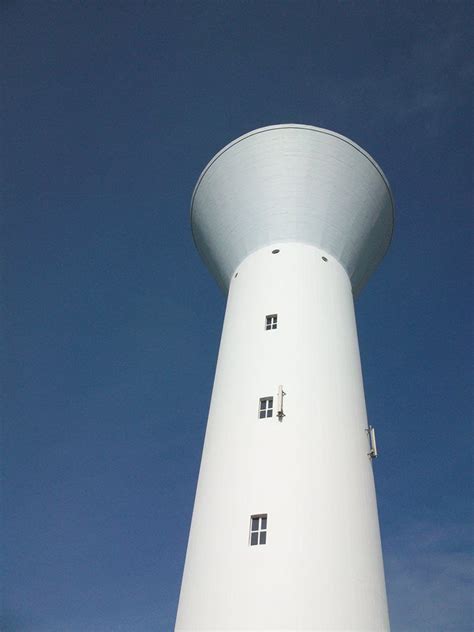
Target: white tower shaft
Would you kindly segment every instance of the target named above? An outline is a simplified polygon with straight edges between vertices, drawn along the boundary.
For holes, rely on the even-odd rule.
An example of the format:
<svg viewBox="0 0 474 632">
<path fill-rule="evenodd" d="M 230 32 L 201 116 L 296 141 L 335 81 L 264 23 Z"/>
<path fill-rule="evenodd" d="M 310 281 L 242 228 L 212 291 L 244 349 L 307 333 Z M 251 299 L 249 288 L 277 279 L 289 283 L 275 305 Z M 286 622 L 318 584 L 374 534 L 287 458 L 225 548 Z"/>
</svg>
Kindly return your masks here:
<svg viewBox="0 0 474 632">
<path fill-rule="evenodd" d="M 262 227 L 267 218 L 249 212 L 243 228 L 236 225 L 232 234 L 234 196 L 225 196 L 225 190 L 244 190 L 228 165 L 220 174 L 218 164 L 194 199 L 198 215 L 192 219 L 198 246 L 223 286 L 230 285 L 177 615 L 176 632 L 381 631 L 389 630 L 389 624 L 367 419 L 354 312 L 352 274 L 360 287 L 367 268 L 375 266 L 389 231 L 387 215 L 371 222 L 375 206 L 387 208 L 374 193 L 381 175 L 365 197 L 376 201 L 363 207 L 368 228 L 360 231 L 363 236 L 351 242 L 351 228 L 339 239 L 332 232 L 314 228 L 325 248 L 316 239 L 298 240 L 299 220 L 313 221 L 301 205 L 291 208 L 288 203 L 296 199 L 289 186 L 286 213 L 295 227 L 291 240 L 273 240 Z M 266 128 L 276 133 L 277 147 L 285 161 L 295 140 L 294 129 Z M 262 150 L 267 191 L 272 189 L 268 172 L 275 159 Z M 245 235 L 254 233 L 252 221 L 265 245 L 254 249 Z M 359 240 L 369 240 L 373 259 L 368 266 Z M 329 195 L 342 231 L 345 225 L 338 213 L 337 194 Z M 366 155 L 356 156 L 354 169 L 365 169 Z M 343 148 L 339 139 L 333 147 L 352 156 L 353 144 Z M 269 217 L 275 206 L 260 192 L 262 207 L 267 203 Z M 238 151 L 256 158 L 254 145 L 251 151 L 240 145 Z M 339 165 L 344 162 L 333 150 L 329 156 Z M 307 140 L 310 128 L 297 129 Z M 328 209 L 316 204 L 320 217 Z M 341 247 L 339 258 L 330 250 Z M 304 138 L 299 133 L 295 147 Z M 220 238 L 229 240 L 225 249 Z M 373 239 L 375 225 L 379 239 Z M 232 256 L 239 262 L 232 268 Z M 213 235 L 214 217 L 218 226 Z"/>
<path fill-rule="evenodd" d="M 267 630 L 388 630 L 388 618 L 374 484 L 366 429 L 367 422 L 351 288 L 347 274 L 337 262 L 318 249 L 302 244 L 275 244 L 250 255 L 239 267 L 230 289 L 214 385 L 181 594 L 176 630 Z M 280 422 L 274 409 L 272 417 L 259 419 L 259 402 L 261 397 L 277 396 L 279 384 L 285 391 L 285 416 Z M 249 546 L 251 516 L 267 514 L 266 545 Z M 266 315 L 277 315 L 277 329 L 266 329 Z"/>
</svg>

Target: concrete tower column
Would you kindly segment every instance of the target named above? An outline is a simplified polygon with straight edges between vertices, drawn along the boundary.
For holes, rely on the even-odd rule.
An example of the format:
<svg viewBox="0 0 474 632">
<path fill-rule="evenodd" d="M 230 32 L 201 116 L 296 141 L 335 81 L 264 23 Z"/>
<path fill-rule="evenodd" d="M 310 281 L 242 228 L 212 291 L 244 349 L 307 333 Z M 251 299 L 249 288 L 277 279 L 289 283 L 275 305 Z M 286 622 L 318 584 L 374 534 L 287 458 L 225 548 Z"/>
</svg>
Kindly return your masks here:
<svg viewBox="0 0 474 632">
<path fill-rule="evenodd" d="M 389 630 L 383 566 L 372 465 L 373 447 L 366 412 L 353 300 L 387 250 L 393 227 L 393 202 L 388 184 L 378 165 L 355 143 L 333 132 L 303 125 L 280 125 L 254 131 L 229 144 L 207 166 L 196 185 L 191 207 L 194 239 L 202 257 L 228 297 L 185 564 L 176 625 L 176 632 Z"/>
</svg>

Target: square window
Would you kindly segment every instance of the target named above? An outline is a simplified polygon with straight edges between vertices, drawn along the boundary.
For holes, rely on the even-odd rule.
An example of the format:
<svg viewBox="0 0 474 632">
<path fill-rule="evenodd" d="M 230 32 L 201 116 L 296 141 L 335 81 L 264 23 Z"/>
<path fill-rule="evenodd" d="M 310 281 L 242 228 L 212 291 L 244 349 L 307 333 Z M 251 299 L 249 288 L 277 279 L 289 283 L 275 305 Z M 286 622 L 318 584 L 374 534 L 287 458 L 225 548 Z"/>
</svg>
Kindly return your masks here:
<svg viewBox="0 0 474 632">
<path fill-rule="evenodd" d="M 271 315 L 267 315 L 266 317 L 265 324 L 265 328 L 268 332 L 268 330 L 276 329 L 277 327 L 277 314 L 273 314 Z"/>
<path fill-rule="evenodd" d="M 250 531 L 250 535 L 249 542 L 250 546 L 261 545 L 265 545 L 267 540 L 267 514 L 260 514 L 262 515 L 251 516 Z"/>
<path fill-rule="evenodd" d="M 261 419 L 269 417 L 272 417 L 273 413 L 273 397 L 266 397 L 260 398 L 259 407 L 259 418 Z"/>
</svg>

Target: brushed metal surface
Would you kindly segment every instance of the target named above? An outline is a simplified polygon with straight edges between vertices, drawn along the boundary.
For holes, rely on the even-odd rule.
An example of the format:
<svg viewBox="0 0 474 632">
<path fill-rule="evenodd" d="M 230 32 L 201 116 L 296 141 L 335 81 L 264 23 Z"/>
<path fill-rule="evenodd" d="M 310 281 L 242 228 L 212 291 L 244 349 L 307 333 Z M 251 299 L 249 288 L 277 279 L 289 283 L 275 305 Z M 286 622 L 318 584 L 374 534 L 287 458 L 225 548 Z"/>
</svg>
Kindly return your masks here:
<svg viewBox="0 0 474 632">
<path fill-rule="evenodd" d="M 298 242 L 315 246 L 333 256 L 344 268 L 350 278 L 354 295 L 360 291 L 384 255 L 391 241 L 394 208 L 393 199 L 387 180 L 377 163 L 362 149 L 350 140 L 334 132 L 311 126 L 289 124 L 261 128 L 236 139 L 217 154 L 204 169 L 194 190 L 191 206 L 191 219 L 193 235 L 197 248 L 209 269 L 226 293 L 235 269 L 248 255 L 272 243 Z"/>
</svg>

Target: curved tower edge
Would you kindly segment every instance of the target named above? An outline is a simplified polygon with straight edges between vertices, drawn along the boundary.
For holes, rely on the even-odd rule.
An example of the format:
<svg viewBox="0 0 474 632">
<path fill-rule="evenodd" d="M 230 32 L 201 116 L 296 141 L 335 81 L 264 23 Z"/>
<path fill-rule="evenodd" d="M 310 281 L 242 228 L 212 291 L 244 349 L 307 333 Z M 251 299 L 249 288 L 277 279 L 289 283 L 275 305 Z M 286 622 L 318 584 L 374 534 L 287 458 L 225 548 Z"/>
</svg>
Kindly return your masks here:
<svg viewBox="0 0 474 632">
<path fill-rule="evenodd" d="M 358 294 L 387 251 L 392 240 L 394 220 L 394 200 L 387 178 L 376 161 L 356 143 L 343 135 L 320 127 L 298 124 L 279 124 L 253 130 L 230 142 L 211 159 L 200 175 L 192 195 L 190 216 L 193 239 L 199 253 L 222 289 L 226 292 L 233 272 L 248 255 L 273 242 L 304 242 L 323 249 L 339 260 L 350 276 L 354 295 Z"/>
</svg>

